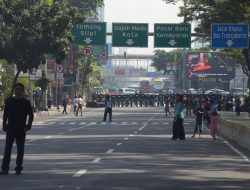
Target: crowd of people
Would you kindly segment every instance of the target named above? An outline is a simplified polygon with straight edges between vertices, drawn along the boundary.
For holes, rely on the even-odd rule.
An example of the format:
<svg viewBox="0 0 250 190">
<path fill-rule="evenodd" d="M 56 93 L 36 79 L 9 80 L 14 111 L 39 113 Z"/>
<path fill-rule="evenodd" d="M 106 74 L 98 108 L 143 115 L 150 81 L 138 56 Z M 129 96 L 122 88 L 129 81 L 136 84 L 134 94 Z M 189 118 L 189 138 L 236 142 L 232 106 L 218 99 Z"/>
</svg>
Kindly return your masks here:
<svg viewBox="0 0 250 190">
<path fill-rule="evenodd" d="M 197 102 L 194 106 L 190 98 L 185 99 L 183 95 L 176 95 L 176 100 L 174 114 L 173 129 L 173 133 L 172 140 L 181 139 L 179 140 L 184 140 L 185 138 L 185 132 L 183 124 L 184 122 L 184 116 L 185 114 L 184 109 L 186 112 L 186 116 L 194 116 L 195 118 L 195 123 L 192 138 L 195 138 L 195 134 L 199 133 L 199 139 L 203 131 L 203 127 L 205 126 L 209 128 L 213 140 L 216 140 L 216 136 L 218 123 L 218 116 L 219 118 L 218 109 L 218 103 L 215 99 L 211 100 L 207 99 L 197 101 Z M 166 115 L 171 114 L 169 110 L 169 106 L 170 102 L 168 97 L 166 97 L 164 103 L 165 101 L 165 109 Z M 238 108 L 239 107 L 241 103 L 239 98 L 237 98 L 235 102 L 236 115 L 237 115 L 241 114 Z"/>
</svg>

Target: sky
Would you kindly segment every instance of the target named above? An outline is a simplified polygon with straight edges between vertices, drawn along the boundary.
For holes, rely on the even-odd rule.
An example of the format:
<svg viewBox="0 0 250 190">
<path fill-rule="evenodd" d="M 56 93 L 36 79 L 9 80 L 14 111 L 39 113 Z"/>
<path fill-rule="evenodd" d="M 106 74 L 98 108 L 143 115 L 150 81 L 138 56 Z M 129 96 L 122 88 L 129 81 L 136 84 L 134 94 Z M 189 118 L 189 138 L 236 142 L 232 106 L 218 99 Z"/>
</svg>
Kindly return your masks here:
<svg viewBox="0 0 250 190">
<path fill-rule="evenodd" d="M 114 22 L 137 23 L 149 23 L 149 32 L 153 32 L 154 23 L 179 23 L 183 21 L 183 18 L 177 16 L 179 9 L 180 3 L 176 5 L 167 4 L 162 0 L 104 0 L 104 21 L 107 22 L 108 27 L 107 31 L 111 33 L 111 24 Z M 148 48 L 128 48 L 128 53 L 139 54 L 143 53 L 144 54 L 153 54 L 154 49 L 153 46 L 153 36 L 149 36 L 149 42 Z M 172 49 L 165 49 L 166 51 L 170 51 Z M 108 37 L 108 42 L 110 39 Z"/>
</svg>

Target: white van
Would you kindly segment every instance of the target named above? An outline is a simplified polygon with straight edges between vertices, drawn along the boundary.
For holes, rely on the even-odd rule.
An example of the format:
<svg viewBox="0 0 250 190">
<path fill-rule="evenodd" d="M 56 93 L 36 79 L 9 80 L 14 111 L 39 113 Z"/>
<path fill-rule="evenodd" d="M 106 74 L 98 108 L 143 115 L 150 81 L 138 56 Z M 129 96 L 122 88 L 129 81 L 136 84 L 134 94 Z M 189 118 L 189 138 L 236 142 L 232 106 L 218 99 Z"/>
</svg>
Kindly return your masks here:
<svg viewBox="0 0 250 190">
<path fill-rule="evenodd" d="M 137 90 L 130 88 L 120 88 L 118 93 L 120 94 L 118 95 L 125 95 L 132 94 L 136 94 L 137 92 Z"/>
</svg>

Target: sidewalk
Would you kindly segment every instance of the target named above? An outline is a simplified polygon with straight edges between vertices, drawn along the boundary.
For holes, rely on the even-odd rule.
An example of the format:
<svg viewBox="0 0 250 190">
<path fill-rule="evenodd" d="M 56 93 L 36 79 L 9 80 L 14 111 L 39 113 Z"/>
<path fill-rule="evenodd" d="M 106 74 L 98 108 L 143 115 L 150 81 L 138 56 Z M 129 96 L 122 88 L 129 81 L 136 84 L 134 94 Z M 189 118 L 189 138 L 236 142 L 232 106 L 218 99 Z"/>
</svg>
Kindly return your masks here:
<svg viewBox="0 0 250 190">
<path fill-rule="evenodd" d="M 60 112 L 62 112 L 62 108 L 57 109 L 57 107 L 53 107 L 47 111 L 42 111 L 34 112 L 34 121 L 46 118 L 51 118 L 61 116 L 65 116 Z M 3 111 L 0 111 L 0 121 L 2 121 L 3 113 Z"/>
<path fill-rule="evenodd" d="M 239 115 L 241 116 L 236 116 L 236 113 L 234 112 L 219 112 L 220 116 L 218 129 L 219 133 L 226 137 L 230 139 L 239 145 L 245 148 L 250 151 L 250 118 L 248 113 L 247 112 L 243 112 Z"/>
<path fill-rule="evenodd" d="M 241 112 L 240 115 L 241 116 L 236 116 L 236 112 L 224 112 L 220 111 L 219 113 L 221 118 L 226 120 L 229 121 L 241 124 L 249 128 L 250 128 L 250 120 L 249 113 L 245 112 Z"/>
</svg>

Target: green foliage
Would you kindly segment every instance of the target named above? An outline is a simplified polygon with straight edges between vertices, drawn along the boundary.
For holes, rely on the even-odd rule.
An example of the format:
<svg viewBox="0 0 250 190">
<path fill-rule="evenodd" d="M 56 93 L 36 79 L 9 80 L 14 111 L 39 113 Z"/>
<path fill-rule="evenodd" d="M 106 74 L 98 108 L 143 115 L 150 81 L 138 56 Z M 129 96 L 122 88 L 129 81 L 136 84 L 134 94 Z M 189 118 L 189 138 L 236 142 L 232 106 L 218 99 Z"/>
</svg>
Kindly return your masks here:
<svg viewBox="0 0 250 190">
<path fill-rule="evenodd" d="M 45 91 L 49 85 L 51 81 L 47 78 L 45 77 L 43 77 L 35 81 L 35 85 L 36 87 L 40 87 L 42 91 Z"/>
<path fill-rule="evenodd" d="M 182 65 L 183 61 L 183 50 L 179 49 L 174 51 L 168 52 L 167 52 L 164 50 L 155 50 L 153 60 L 152 66 L 154 66 L 158 72 L 163 70 L 165 74 L 166 68 L 166 64 L 169 63 L 173 65 Z"/>
<path fill-rule="evenodd" d="M 29 78 L 27 77 L 18 77 L 17 82 L 19 82 L 23 84 L 25 88 L 25 89 L 29 89 Z"/>
<path fill-rule="evenodd" d="M 199 23 L 195 29 L 196 32 L 204 34 L 209 37 L 205 39 L 210 41 L 211 25 L 213 23 L 246 23 L 250 24 L 250 0 L 191 0 L 182 0 L 184 3 L 184 5 L 180 7 L 180 11 L 179 16 L 182 16 L 186 22 L 190 22 L 195 21 Z M 250 78 L 250 46 L 248 49 L 238 50 L 228 49 L 230 50 L 223 50 L 222 53 L 225 56 L 230 56 L 238 60 L 242 67 L 245 74 Z M 172 3 L 172 0 L 164 0 L 168 3 Z M 248 87 L 250 87 L 250 80 L 248 80 Z"/>
<path fill-rule="evenodd" d="M 75 7 L 79 10 L 79 14 L 77 16 L 76 22 L 81 21 L 87 20 L 85 19 L 91 16 L 94 16 L 96 13 L 96 8 L 99 7 L 103 6 L 103 0 L 69 0 L 69 6 L 74 7 Z"/>
<path fill-rule="evenodd" d="M 2 16 L 4 24 L 2 30 L 2 34 L 0 37 L 0 59 L 5 59 L 10 64 L 15 63 L 18 71 L 14 79 L 13 85 L 20 72 L 26 73 L 38 68 L 39 65 L 45 63 L 47 54 L 52 54 L 58 63 L 59 63 L 65 58 L 69 51 L 72 38 L 70 31 L 74 23 L 78 21 L 79 17 L 79 9 L 75 7 L 70 6 L 70 3 L 75 1 L 61 0 L 29 0 L 31 1 L 23 0 L 0 0 L 0 12 Z M 83 3 L 79 8 L 88 7 L 82 14 L 82 19 L 85 15 L 89 15 L 96 7 L 101 5 L 103 1 L 101 0 L 87 0 L 83 1 L 76 1 Z"/>
<path fill-rule="evenodd" d="M 14 70 L 13 66 L 10 65 L 5 62 L 7 61 L 1 60 L 0 61 L 1 68 L 4 70 L 1 72 L 0 71 L 1 81 L 2 81 L 1 94 L 3 97 L 7 97 L 9 94 L 11 90 L 11 86 L 14 76 Z"/>
</svg>

